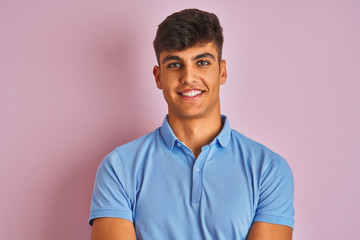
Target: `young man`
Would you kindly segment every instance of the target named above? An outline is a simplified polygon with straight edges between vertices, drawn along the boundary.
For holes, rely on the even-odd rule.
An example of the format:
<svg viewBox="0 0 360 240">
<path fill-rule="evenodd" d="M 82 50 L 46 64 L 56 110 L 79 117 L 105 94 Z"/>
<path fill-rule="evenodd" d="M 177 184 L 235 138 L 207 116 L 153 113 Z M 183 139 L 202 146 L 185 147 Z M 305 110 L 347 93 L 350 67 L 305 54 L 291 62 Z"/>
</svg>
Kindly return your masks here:
<svg viewBox="0 0 360 240">
<path fill-rule="evenodd" d="M 144 239 L 166 240 L 171 239 L 224 239 L 279 240 L 292 239 L 293 215 L 293 179 L 291 171 L 285 160 L 267 148 L 249 139 L 230 128 L 228 119 L 220 114 L 219 88 L 227 80 L 226 63 L 221 56 L 223 40 L 222 30 L 217 17 L 213 14 L 194 9 L 187 9 L 169 16 L 159 25 L 154 43 L 158 64 L 153 71 L 157 87 L 161 89 L 168 106 L 168 114 L 160 128 L 134 141 L 119 147 L 105 157 L 98 169 L 92 200 L 90 219 L 93 240 Z"/>
</svg>

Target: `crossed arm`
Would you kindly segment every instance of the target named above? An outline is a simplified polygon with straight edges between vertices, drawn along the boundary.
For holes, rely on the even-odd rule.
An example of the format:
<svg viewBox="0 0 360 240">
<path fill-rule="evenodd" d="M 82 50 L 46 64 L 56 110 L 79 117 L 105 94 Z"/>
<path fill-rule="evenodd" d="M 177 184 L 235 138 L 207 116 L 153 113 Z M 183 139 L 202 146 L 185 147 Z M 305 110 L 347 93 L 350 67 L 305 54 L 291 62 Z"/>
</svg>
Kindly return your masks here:
<svg viewBox="0 0 360 240">
<path fill-rule="evenodd" d="M 98 219 L 94 219 L 93 224 L 91 235 L 91 240 L 136 240 L 136 237 L 134 227 L 132 222 L 128 220 L 124 219 L 116 218 L 96 218 Z"/>
<path fill-rule="evenodd" d="M 281 225 L 262 222 L 254 222 L 251 228 L 247 237 L 247 240 L 291 240 L 292 238 L 292 228 L 287 226 Z"/>
<path fill-rule="evenodd" d="M 135 230 L 131 221 L 123 219 L 113 218 L 99 218 L 94 220 L 92 230 L 91 236 L 91 240 L 136 240 Z M 292 240 L 292 228 L 286 226 L 268 223 L 262 222 L 254 222 L 250 230 L 248 235 L 247 240 Z"/>
</svg>

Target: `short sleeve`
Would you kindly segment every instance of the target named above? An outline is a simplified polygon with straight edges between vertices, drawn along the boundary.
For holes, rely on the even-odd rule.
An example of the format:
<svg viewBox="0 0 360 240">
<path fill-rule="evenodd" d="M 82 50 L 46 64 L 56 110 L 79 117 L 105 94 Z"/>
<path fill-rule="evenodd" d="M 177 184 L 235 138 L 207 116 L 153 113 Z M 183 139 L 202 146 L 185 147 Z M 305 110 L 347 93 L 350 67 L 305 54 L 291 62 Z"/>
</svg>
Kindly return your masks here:
<svg viewBox="0 0 360 240">
<path fill-rule="evenodd" d="M 129 196 L 126 190 L 126 178 L 124 166 L 121 158 L 116 149 L 103 159 L 98 168 L 93 191 L 90 211 L 89 224 L 92 225 L 93 219 L 103 217 L 121 218 L 133 221 L 132 212 Z"/>
<path fill-rule="evenodd" d="M 259 200 L 255 216 L 254 221 L 266 222 L 276 224 L 285 225 L 293 228 L 294 222 L 294 208 L 293 204 L 294 196 L 294 184 L 292 172 L 286 160 L 276 154 L 275 157 L 271 160 L 269 164 L 265 169 L 261 176 L 260 191 Z"/>
</svg>

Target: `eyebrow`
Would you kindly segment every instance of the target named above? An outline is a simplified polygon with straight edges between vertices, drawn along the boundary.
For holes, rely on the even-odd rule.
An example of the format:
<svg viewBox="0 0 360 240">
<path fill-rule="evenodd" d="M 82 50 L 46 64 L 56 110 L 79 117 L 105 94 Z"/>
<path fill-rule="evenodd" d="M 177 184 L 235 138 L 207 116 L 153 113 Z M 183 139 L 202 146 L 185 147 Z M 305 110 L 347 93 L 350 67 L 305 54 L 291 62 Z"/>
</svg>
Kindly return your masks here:
<svg viewBox="0 0 360 240">
<path fill-rule="evenodd" d="M 163 59 L 162 64 L 163 64 L 169 61 L 174 60 L 183 61 L 180 57 L 173 55 L 169 55 L 167 56 Z"/>
<path fill-rule="evenodd" d="M 210 53 L 207 52 L 200 54 L 196 56 L 192 59 L 193 61 L 196 60 L 203 58 L 210 58 L 214 60 L 215 60 L 215 57 Z"/>
<path fill-rule="evenodd" d="M 193 61 L 203 58 L 210 58 L 214 60 L 215 60 L 214 54 L 213 56 L 211 53 L 206 52 L 204 53 L 199 54 L 192 58 L 192 62 Z M 162 63 L 163 64 L 167 62 L 172 60 L 183 61 L 183 59 L 175 55 L 170 55 L 166 56 L 163 60 Z"/>
</svg>

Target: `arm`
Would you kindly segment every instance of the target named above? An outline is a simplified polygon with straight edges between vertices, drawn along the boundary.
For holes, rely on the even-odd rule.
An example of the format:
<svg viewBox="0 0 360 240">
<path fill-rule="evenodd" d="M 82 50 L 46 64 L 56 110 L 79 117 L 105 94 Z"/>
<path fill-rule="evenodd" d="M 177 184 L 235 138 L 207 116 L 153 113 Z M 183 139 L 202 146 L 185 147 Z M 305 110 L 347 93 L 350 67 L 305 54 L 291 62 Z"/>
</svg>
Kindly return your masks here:
<svg viewBox="0 0 360 240">
<path fill-rule="evenodd" d="M 132 221 L 133 220 L 131 204 L 131 200 L 127 191 L 125 183 L 126 182 L 124 166 L 117 151 L 114 150 L 104 158 L 99 167 L 97 173 L 93 191 L 89 223 L 92 227 L 91 238 L 93 240 L 134 240 L 136 239 L 134 227 Z"/>
<path fill-rule="evenodd" d="M 93 224 L 91 235 L 91 240 L 136 240 L 136 237 L 134 227 L 132 222 L 128 220 L 119 218 L 96 218 L 98 219 L 94 219 Z"/>
<path fill-rule="evenodd" d="M 278 155 L 274 155 L 270 163 L 262 173 L 261 178 L 259 199 L 253 223 L 248 234 L 248 240 L 292 240 L 292 229 L 294 222 L 294 208 L 293 204 L 294 194 L 294 189 L 293 176 L 290 168 L 286 161 Z"/>
<path fill-rule="evenodd" d="M 281 225 L 262 222 L 254 222 L 251 228 L 247 237 L 247 240 L 291 240 L 292 238 L 292 228 L 287 226 Z"/>
</svg>

